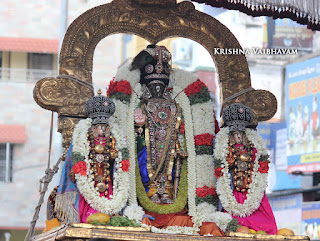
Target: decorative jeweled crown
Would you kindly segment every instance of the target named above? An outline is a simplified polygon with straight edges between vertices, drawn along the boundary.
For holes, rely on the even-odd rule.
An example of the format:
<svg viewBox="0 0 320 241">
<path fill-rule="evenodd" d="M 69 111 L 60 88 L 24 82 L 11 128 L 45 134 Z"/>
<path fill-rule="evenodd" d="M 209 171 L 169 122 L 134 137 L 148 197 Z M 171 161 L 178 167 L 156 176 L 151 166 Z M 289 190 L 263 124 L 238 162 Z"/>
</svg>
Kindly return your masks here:
<svg viewBox="0 0 320 241">
<path fill-rule="evenodd" d="M 235 103 L 230 105 L 223 110 L 222 116 L 224 124 L 223 127 L 225 126 L 229 126 L 231 132 L 232 131 L 245 131 L 245 128 L 249 126 L 254 117 L 253 112 L 251 109 L 243 104 L 239 103 Z"/>
<path fill-rule="evenodd" d="M 115 105 L 111 98 L 101 95 L 101 90 L 99 90 L 97 95 L 88 100 L 85 105 L 85 111 L 87 116 L 92 119 L 92 124 L 107 123 L 108 123 L 109 118 L 114 114 L 115 110 Z"/>
<path fill-rule="evenodd" d="M 140 69 L 141 77 L 140 84 L 147 84 L 154 80 L 158 80 L 163 81 L 167 86 L 169 82 L 169 78 L 171 70 L 171 65 L 168 63 L 171 59 L 171 53 L 163 46 L 152 45 L 148 45 L 146 49 L 141 51 L 133 60 L 131 66 L 131 70 Z"/>
</svg>

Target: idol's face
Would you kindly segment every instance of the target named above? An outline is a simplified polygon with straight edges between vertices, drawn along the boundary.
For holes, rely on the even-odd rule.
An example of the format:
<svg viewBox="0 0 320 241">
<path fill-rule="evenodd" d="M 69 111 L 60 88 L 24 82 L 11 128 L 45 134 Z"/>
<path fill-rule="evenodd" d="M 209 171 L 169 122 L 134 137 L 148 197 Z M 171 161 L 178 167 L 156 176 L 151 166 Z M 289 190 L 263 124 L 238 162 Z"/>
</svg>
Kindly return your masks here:
<svg viewBox="0 0 320 241">
<path fill-rule="evenodd" d="M 103 124 L 96 124 L 93 128 L 94 136 L 104 136 L 104 135 L 106 131 L 106 126 Z"/>
<path fill-rule="evenodd" d="M 164 94 L 166 86 L 165 83 L 159 80 L 155 80 L 151 82 L 147 85 L 147 87 L 149 90 L 153 98 L 162 98 Z"/>
<path fill-rule="evenodd" d="M 233 134 L 233 135 L 235 142 L 235 143 L 240 144 L 243 142 L 243 133 L 238 131 L 235 131 Z"/>
</svg>

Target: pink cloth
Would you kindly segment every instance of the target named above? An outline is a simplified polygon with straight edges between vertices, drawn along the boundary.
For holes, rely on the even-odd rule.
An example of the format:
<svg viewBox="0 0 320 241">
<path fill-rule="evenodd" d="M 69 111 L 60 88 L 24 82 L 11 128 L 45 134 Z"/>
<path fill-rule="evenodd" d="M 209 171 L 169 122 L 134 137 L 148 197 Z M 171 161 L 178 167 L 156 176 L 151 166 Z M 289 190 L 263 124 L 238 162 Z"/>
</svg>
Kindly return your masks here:
<svg viewBox="0 0 320 241">
<path fill-rule="evenodd" d="M 79 197 L 79 213 L 80 223 L 86 223 L 87 218 L 92 214 L 94 213 L 98 213 L 98 211 L 92 208 L 91 207 L 86 201 L 84 197 L 83 197 L 80 192 Z M 111 181 L 107 184 L 109 184 L 109 188 L 107 197 L 104 198 L 110 199 L 110 195 L 113 195 L 112 183 Z M 101 193 L 100 196 L 104 196 L 104 193 Z"/>
<path fill-rule="evenodd" d="M 256 230 L 256 231 L 261 230 L 265 231 L 269 234 L 276 234 L 277 232 L 277 228 L 275 219 L 270 205 L 267 197 L 265 193 L 259 207 L 256 211 L 249 216 L 248 217 L 240 218 L 242 217 L 232 216 L 238 220 L 240 225 L 248 227 L 248 228 Z M 247 192 L 241 193 L 243 192 L 239 192 L 234 189 L 233 193 L 237 201 L 242 204 L 246 199 Z"/>
</svg>

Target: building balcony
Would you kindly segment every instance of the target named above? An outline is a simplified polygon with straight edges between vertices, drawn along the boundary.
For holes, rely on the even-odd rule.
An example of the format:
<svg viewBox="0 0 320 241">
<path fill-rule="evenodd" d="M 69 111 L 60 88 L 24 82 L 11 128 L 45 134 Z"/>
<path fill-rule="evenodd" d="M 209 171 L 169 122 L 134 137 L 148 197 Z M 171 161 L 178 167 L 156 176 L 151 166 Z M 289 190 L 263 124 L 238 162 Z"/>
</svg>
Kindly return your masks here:
<svg viewBox="0 0 320 241">
<path fill-rule="evenodd" d="M 29 69 L 9 68 L 0 68 L 0 82 L 5 82 L 26 83 L 24 82 L 34 83 L 43 78 L 48 77 L 53 77 L 57 75 L 57 71 L 55 70 L 34 69 Z"/>
</svg>

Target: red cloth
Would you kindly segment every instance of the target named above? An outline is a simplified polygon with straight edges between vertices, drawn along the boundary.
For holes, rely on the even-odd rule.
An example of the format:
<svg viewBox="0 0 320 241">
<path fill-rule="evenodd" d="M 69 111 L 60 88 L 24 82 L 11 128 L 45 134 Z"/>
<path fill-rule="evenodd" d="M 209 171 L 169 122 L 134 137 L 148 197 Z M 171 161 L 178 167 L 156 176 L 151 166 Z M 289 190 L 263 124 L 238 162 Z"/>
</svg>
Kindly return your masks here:
<svg viewBox="0 0 320 241">
<path fill-rule="evenodd" d="M 277 228 L 275 219 L 270 205 L 266 195 L 264 194 L 263 198 L 259 207 L 254 213 L 247 217 L 241 218 L 236 216 L 232 216 L 238 220 L 240 225 L 245 226 L 251 229 L 258 231 L 258 230 L 262 230 L 268 233 L 269 234 L 276 234 L 277 232 Z M 239 192 L 234 189 L 233 193 L 237 201 L 242 204 L 246 199 L 247 192 L 241 193 L 243 192 Z"/>
</svg>

